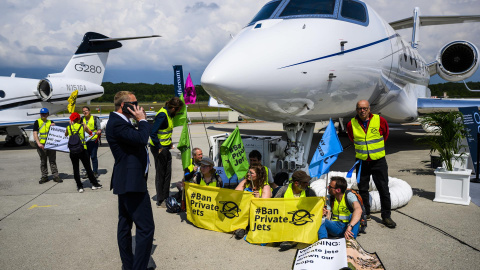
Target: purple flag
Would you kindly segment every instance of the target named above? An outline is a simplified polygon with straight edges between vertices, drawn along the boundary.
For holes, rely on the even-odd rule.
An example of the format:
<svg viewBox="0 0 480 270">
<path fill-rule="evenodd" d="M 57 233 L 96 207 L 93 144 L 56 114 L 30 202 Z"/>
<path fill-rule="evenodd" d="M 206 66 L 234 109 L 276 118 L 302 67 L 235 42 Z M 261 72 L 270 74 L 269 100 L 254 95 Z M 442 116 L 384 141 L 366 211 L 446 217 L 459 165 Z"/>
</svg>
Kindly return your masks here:
<svg viewBox="0 0 480 270">
<path fill-rule="evenodd" d="M 192 81 L 189 73 L 187 78 L 184 92 L 184 96 L 185 104 L 195 104 L 196 98 L 196 94 L 195 87 Z"/>
</svg>

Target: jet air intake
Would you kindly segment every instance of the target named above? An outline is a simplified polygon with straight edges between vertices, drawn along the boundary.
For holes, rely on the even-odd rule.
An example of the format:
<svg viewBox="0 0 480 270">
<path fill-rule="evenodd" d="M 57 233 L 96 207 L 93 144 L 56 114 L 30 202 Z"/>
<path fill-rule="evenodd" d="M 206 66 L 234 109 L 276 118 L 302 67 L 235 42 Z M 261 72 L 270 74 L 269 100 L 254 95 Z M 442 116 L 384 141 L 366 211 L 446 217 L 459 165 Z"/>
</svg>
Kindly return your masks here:
<svg viewBox="0 0 480 270">
<path fill-rule="evenodd" d="M 53 91 L 52 91 L 53 89 L 51 84 L 49 80 L 45 79 L 44 79 L 39 82 L 37 87 L 38 93 L 39 94 L 42 101 L 47 101 L 51 98 Z"/>
<path fill-rule="evenodd" d="M 471 43 L 467 41 L 455 41 L 446 45 L 442 48 L 437 56 L 437 72 L 441 78 L 451 82 L 460 81 L 468 78 L 474 74 L 478 68 L 478 49 Z"/>
</svg>

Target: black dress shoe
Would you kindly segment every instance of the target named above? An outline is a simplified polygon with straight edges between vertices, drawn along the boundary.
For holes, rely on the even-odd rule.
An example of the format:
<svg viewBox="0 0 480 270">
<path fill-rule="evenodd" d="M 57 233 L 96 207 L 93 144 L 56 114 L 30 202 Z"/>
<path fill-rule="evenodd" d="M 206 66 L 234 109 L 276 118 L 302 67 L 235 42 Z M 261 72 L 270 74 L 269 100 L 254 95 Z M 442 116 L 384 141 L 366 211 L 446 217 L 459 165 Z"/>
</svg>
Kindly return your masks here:
<svg viewBox="0 0 480 270">
<path fill-rule="evenodd" d="M 389 228 L 394 228 L 396 227 L 396 223 L 389 217 L 387 218 L 383 218 L 382 220 L 386 227 L 387 226 Z"/>
</svg>

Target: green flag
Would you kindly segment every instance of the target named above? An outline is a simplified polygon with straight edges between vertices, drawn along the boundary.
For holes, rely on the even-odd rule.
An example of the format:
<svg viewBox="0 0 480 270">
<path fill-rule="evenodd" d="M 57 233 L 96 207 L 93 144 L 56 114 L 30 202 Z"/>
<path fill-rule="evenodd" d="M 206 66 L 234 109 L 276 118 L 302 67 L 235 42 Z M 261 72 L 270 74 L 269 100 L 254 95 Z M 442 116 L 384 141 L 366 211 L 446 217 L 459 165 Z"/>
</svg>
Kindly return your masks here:
<svg viewBox="0 0 480 270">
<path fill-rule="evenodd" d="M 180 151 L 181 152 L 182 164 L 184 171 L 191 163 L 191 154 L 190 143 L 189 138 L 188 123 L 187 121 L 184 121 L 183 127 L 180 139 L 177 147 Z"/>
<path fill-rule="evenodd" d="M 179 98 L 182 100 L 183 104 L 184 104 L 182 108 L 176 115 L 173 119 L 173 126 L 175 127 L 184 125 L 184 122 L 186 122 L 187 114 L 187 107 L 185 104 L 185 103 L 183 95 L 182 94 Z"/>
<path fill-rule="evenodd" d="M 249 166 L 244 147 L 238 126 L 233 132 L 221 146 L 220 152 L 224 169 L 226 174 L 228 178 L 231 178 L 233 174 L 237 174 L 238 179 L 243 178 L 246 174 L 248 170 Z"/>
</svg>

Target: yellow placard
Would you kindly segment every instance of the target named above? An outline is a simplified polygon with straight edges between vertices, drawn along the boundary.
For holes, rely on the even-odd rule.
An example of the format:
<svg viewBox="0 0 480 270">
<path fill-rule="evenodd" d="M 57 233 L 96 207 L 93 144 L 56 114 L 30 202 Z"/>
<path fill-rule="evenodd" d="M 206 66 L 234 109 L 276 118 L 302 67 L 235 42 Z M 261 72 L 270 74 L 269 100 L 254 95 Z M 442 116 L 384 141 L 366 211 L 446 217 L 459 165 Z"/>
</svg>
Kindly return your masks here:
<svg viewBox="0 0 480 270">
<path fill-rule="evenodd" d="M 247 192 L 215 187 L 201 186 L 196 184 L 185 182 L 186 204 L 187 219 L 198 227 L 210 230 L 222 232 L 232 232 L 238 229 L 245 229 L 248 225 L 250 202 L 253 196 L 251 192 Z"/>
<path fill-rule="evenodd" d="M 246 240 L 251 243 L 259 244 L 264 243 L 291 241 L 312 244 L 318 240 L 318 231 L 321 225 L 324 205 L 325 201 L 324 197 L 305 197 L 301 198 L 284 198 L 262 199 L 252 198 L 250 206 L 250 228 Z"/>
<path fill-rule="evenodd" d="M 70 96 L 68 99 L 69 105 L 68 103 L 67 109 L 69 113 L 73 113 L 75 109 L 76 100 L 78 95 L 78 90 L 75 90 Z"/>
</svg>

